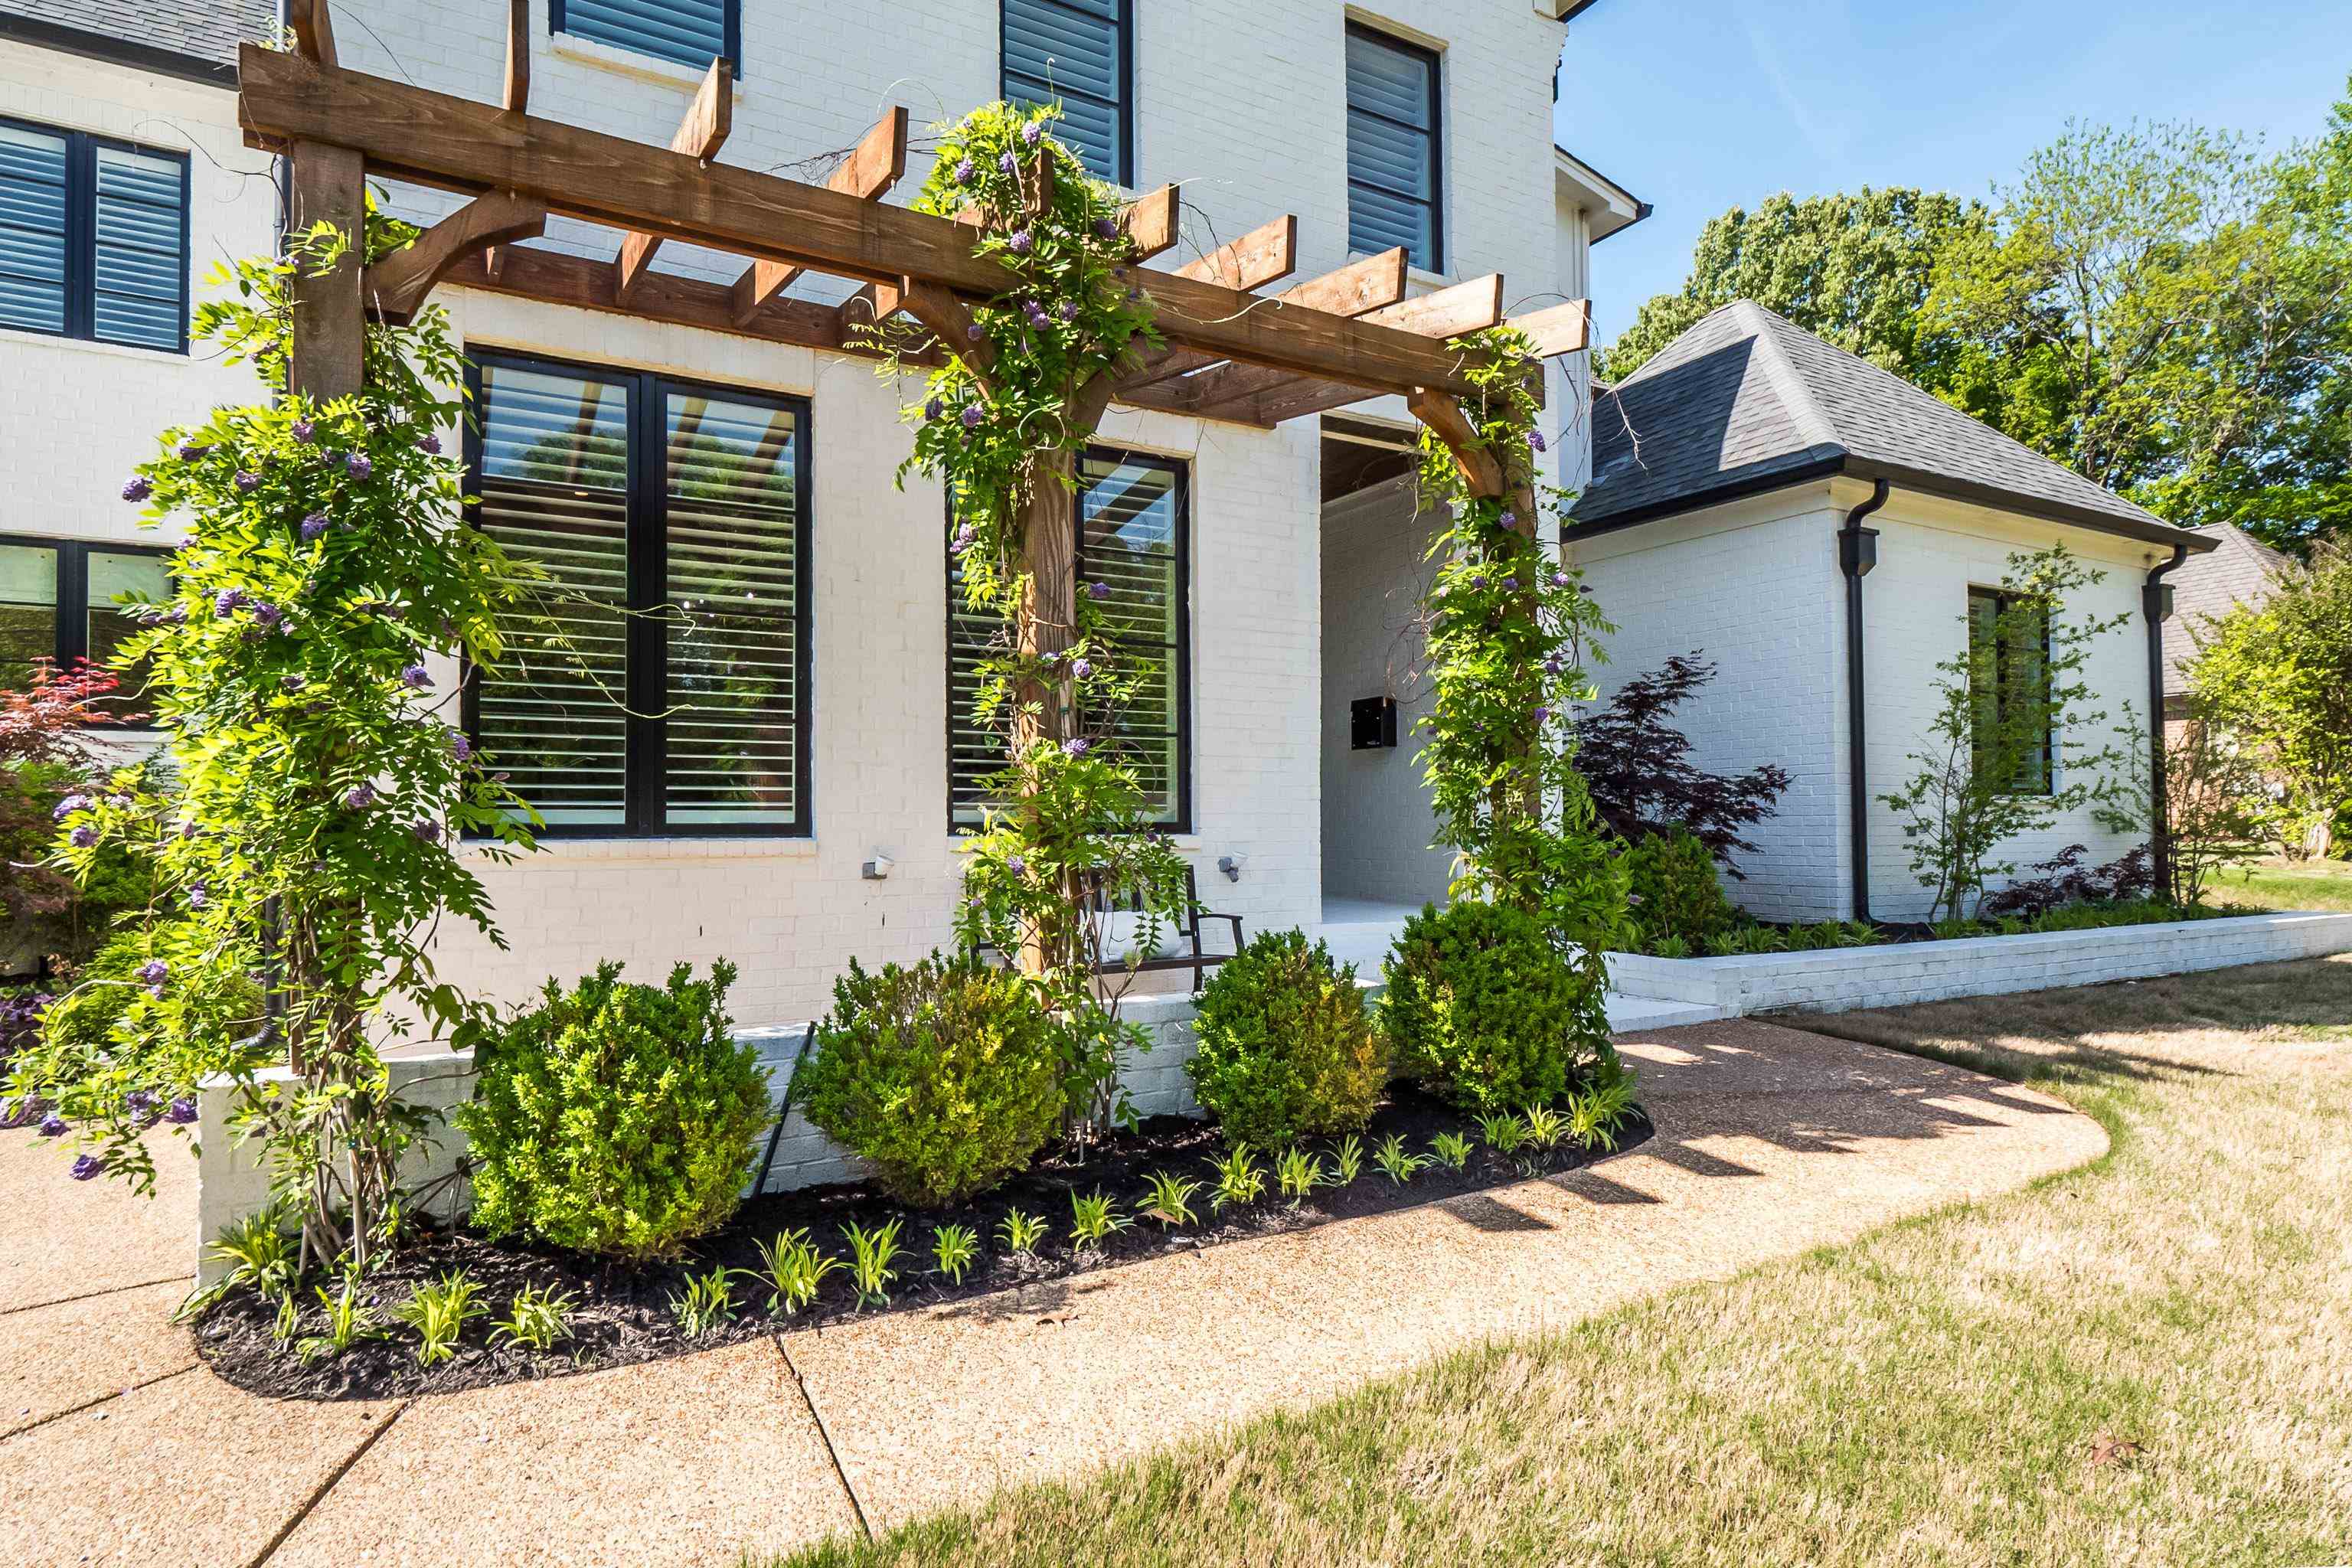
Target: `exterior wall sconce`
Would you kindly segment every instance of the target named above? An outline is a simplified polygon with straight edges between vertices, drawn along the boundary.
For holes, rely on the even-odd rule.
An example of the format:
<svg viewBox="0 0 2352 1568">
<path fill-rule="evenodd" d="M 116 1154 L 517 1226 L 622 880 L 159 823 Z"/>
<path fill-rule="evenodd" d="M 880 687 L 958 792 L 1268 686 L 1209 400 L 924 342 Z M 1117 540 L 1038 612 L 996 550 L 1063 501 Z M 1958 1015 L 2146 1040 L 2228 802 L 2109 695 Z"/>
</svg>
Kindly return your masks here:
<svg viewBox="0 0 2352 1568">
<path fill-rule="evenodd" d="M 1217 868 L 1232 881 L 1238 882 L 1243 868 L 1247 862 L 1248 855 L 1237 852 L 1224 855 L 1217 861 Z"/>
</svg>

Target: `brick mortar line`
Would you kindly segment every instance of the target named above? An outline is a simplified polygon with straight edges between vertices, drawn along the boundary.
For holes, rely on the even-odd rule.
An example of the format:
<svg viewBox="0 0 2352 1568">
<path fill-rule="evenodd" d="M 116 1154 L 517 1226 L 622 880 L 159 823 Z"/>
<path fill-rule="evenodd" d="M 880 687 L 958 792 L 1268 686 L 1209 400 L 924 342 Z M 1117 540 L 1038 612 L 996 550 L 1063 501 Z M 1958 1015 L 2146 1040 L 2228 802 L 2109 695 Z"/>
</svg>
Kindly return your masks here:
<svg viewBox="0 0 2352 1568">
<path fill-rule="evenodd" d="M 113 1390 L 84 1402 L 56 1412 L 0 1435 L 0 1445 L 12 1441 L 54 1422 L 91 1409 L 131 1394 L 197 1370 L 202 1363 L 192 1360 L 189 1365 L 174 1369 L 123 1388 Z"/>
<path fill-rule="evenodd" d="M 861 1501 L 841 1461 L 824 1418 L 815 1405 L 805 1379 L 791 1357 L 781 1333 L 773 1333 L 772 1338 L 803 1400 L 826 1451 L 828 1459 L 850 1505 L 861 1531 L 869 1543 L 874 1542 L 875 1535 Z"/>
<path fill-rule="evenodd" d="M 345 1459 L 328 1475 L 254 1557 L 249 1559 L 246 1568 L 261 1568 L 267 1563 L 349 1472 L 416 1402 L 416 1395 L 403 1399 L 391 1414 L 370 1433 Z"/>
</svg>

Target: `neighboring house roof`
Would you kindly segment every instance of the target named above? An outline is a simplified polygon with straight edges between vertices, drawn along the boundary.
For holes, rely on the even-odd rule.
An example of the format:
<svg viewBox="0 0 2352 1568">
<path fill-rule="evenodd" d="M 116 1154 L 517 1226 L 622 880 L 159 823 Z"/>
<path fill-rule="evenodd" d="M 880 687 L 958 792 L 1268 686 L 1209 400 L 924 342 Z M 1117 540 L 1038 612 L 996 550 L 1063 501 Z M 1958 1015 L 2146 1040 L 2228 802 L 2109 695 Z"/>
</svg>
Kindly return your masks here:
<svg viewBox="0 0 2352 1568">
<path fill-rule="evenodd" d="M 2210 552 L 2184 563 L 2166 578 L 2174 589 L 2174 620 L 2166 640 L 2167 662 L 2165 690 L 2168 699 L 2187 693 L 2184 666 L 2197 652 L 2193 634 L 2206 617 L 2220 617 L 2242 604 L 2261 605 L 2274 594 L 2280 575 L 2294 569 L 2294 560 L 2229 523 L 2215 523 L 2189 531 L 2215 544 Z"/>
<path fill-rule="evenodd" d="M 1572 513 L 1584 531 L 1625 526 L 1744 495 L 1838 474 L 1889 482 L 2022 514 L 2193 551 L 2212 550 L 2213 542 L 2165 521 L 1958 411 L 1898 377 L 1829 343 L 1754 301 L 1740 300 L 1712 312 L 1604 395 L 1595 395 L 1592 477 Z"/>
<path fill-rule="evenodd" d="M 1588 243 L 1596 244 L 1651 216 L 1653 205 L 1633 196 L 1631 192 L 1555 143 L 1555 201 L 1588 213 Z"/>
<path fill-rule="evenodd" d="M 104 58 L 139 68 L 234 86 L 238 45 L 272 37 L 278 26 L 278 0 L 0 0 L 0 37 Z"/>
</svg>

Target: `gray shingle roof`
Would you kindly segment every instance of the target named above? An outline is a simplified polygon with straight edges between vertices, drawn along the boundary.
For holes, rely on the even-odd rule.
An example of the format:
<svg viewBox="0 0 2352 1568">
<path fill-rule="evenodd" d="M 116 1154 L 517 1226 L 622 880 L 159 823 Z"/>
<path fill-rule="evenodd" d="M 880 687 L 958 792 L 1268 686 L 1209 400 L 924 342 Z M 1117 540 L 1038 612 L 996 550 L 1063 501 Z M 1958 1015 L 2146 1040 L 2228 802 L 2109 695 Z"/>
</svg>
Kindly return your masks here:
<svg viewBox="0 0 2352 1568">
<path fill-rule="evenodd" d="M 1587 526 L 1635 521 L 1832 472 L 1882 479 L 2045 518 L 2200 550 L 2210 544 L 2080 477 L 1874 364 L 1836 348 L 1759 304 L 1741 300 L 1710 313 L 1612 389 L 1595 396 L 1593 478 L 1573 512 Z"/>
<path fill-rule="evenodd" d="M 2241 604 L 2261 605 L 2273 594 L 2279 575 L 2297 569 L 2294 561 L 2229 523 L 2216 523 L 2190 531 L 2216 544 L 2210 553 L 2189 559 L 2167 576 L 2174 590 L 2174 618 L 2165 638 L 2167 667 L 2165 690 L 2168 697 L 2184 695 L 2188 689 L 2181 668 L 2196 652 L 2194 634 L 2207 617 L 2218 618 Z"/>
<path fill-rule="evenodd" d="M 6 33 L 5 19 L 14 16 L 184 58 L 209 66 L 234 68 L 239 43 L 266 39 L 276 29 L 277 0 L 0 0 L 0 33 Z"/>
</svg>

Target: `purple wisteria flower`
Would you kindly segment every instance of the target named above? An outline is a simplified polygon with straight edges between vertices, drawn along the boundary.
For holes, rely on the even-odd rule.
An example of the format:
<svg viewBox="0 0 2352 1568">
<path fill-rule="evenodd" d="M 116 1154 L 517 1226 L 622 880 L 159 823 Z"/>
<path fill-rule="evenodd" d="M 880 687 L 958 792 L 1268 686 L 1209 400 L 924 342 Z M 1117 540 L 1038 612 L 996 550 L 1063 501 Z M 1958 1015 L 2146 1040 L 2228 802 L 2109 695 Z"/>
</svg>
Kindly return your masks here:
<svg viewBox="0 0 2352 1568">
<path fill-rule="evenodd" d="M 1482 574 L 1472 576 L 1471 584 L 1474 588 L 1484 589 L 1489 584 L 1486 577 Z"/>
<path fill-rule="evenodd" d="M 1023 126 L 1020 135 L 1024 144 L 1034 148 L 1043 137 L 1043 122 L 1034 121 Z"/>
<path fill-rule="evenodd" d="M 1119 232 L 1118 226 L 1115 220 L 1107 216 L 1097 218 L 1093 226 L 1094 232 L 1097 237 L 1105 241 L 1116 239 Z"/>
<path fill-rule="evenodd" d="M 194 1123 L 199 1118 L 199 1109 L 194 1097 L 182 1096 L 172 1100 L 165 1112 L 164 1121 L 174 1125 L 187 1125 Z"/>
<path fill-rule="evenodd" d="M 184 841 L 192 840 L 199 836 L 201 830 L 195 820 L 190 819 L 182 822 L 179 826 L 179 836 Z"/>
<path fill-rule="evenodd" d="M 1533 452 L 1542 453 L 1547 450 L 1546 441 L 1540 431 L 1530 428 L 1527 437 L 1528 446 Z"/>
<path fill-rule="evenodd" d="M 257 472 L 249 470 L 239 470 L 233 477 L 233 485 L 240 493 L 249 493 L 259 487 L 261 483 L 261 476 Z"/>
<path fill-rule="evenodd" d="M 430 687 L 432 683 L 428 670 L 423 663 L 419 662 L 404 667 L 400 675 L 404 685 L 413 689 L 420 689 Z"/>
<path fill-rule="evenodd" d="M 1017 853 L 1008 857 L 1006 862 L 1007 868 L 1016 875 L 1025 875 L 1026 866 L 1024 858 Z"/>
<path fill-rule="evenodd" d="M 1538 705 L 1532 710 L 1533 717 L 1539 722 L 1548 721 L 1551 718 L 1553 710 L 1548 706 Z"/>
<path fill-rule="evenodd" d="M 1034 250 L 1034 242 L 1029 229 L 1015 230 L 1008 238 L 1008 247 L 1015 255 L 1027 256 Z"/>
<path fill-rule="evenodd" d="M 89 795 L 78 793 L 69 795 L 62 799 L 53 812 L 53 820 L 60 823 L 68 816 L 79 810 L 87 809 L 91 803 Z"/>
<path fill-rule="evenodd" d="M 1517 521 L 1514 510 L 1505 510 L 1498 518 L 1499 524 L 1506 528 L 1515 527 Z"/>
<path fill-rule="evenodd" d="M 1559 656 L 1554 655 L 1544 661 L 1544 667 L 1548 674 L 1558 676 L 1564 672 L 1564 661 Z"/>
<path fill-rule="evenodd" d="M 1501 587 L 1507 591 L 1515 590 L 1519 586 L 1518 579 L 1514 575 L 1505 577 L 1500 584 Z"/>
<path fill-rule="evenodd" d="M 330 527 L 330 521 L 324 511 L 313 511 L 305 515 L 299 525 L 299 536 L 305 542 L 312 542 L 319 538 Z"/>
<path fill-rule="evenodd" d="M 418 449 L 432 457 L 441 455 L 442 444 L 437 434 L 428 433 L 420 438 L 416 443 Z"/>
<path fill-rule="evenodd" d="M 143 1089 L 132 1089 L 123 1096 L 123 1110 L 126 1116 L 134 1120 L 150 1115 L 153 1108 L 154 1096 L 151 1091 Z"/>
<path fill-rule="evenodd" d="M 1556 587 L 1568 587 L 1573 580 L 1568 571 L 1554 571 L 1550 578 L 1551 584 Z"/>
<path fill-rule="evenodd" d="M 1066 323 L 1075 321 L 1079 313 L 1079 307 L 1075 300 L 1064 300 L 1057 309 L 1056 313 L 1061 321 Z"/>
<path fill-rule="evenodd" d="M 128 502 L 139 502 L 149 499 L 152 493 L 152 485 L 144 476 L 135 476 L 124 484 L 121 490 L 121 498 Z"/>
<path fill-rule="evenodd" d="M 91 847 L 97 841 L 98 834 L 94 827 L 85 825 L 74 828 L 69 835 L 69 841 L 73 847 L 82 848 Z"/>
<path fill-rule="evenodd" d="M 1062 748 L 1065 753 L 1072 758 L 1085 756 L 1090 748 L 1090 743 L 1085 737 L 1075 737 L 1063 742 Z"/>
<path fill-rule="evenodd" d="M 135 972 L 136 977 L 143 984 L 151 985 L 158 984 L 169 976 L 169 964 L 161 959 L 151 959 Z"/>
<path fill-rule="evenodd" d="M 951 542 L 951 549 L 959 552 L 968 550 L 976 541 L 976 532 L 971 524 L 967 523 L 960 526 Z"/>
<path fill-rule="evenodd" d="M 54 1139 L 61 1136 L 69 1130 L 69 1125 L 52 1110 L 46 1110 L 37 1128 L 38 1134 L 44 1137 Z"/>
<path fill-rule="evenodd" d="M 969 158 L 961 159 L 955 168 L 953 177 L 957 184 L 970 184 L 976 175 L 976 168 Z"/>
<path fill-rule="evenodd" d="M 449 733 L 449 746 L 454 758 L 462 763 L 470 759 L 473 752 L 473 745 L 468 736 L 461 731 L 452 729 Z"/>
<path fill-rule="evenodd" d="M 1001 155 L 997 164 L 1005 175 L 1017 177 L 1019 171 L 1018 161 L 1013 153 L 1008 152 Z"/>
<path fill-rule="evenodd" d="M 352 479 L 366 480 L 373 471 L 371 458 L 364 452 L 353 451 L 347 454 L 345 460 L 346 471 Z"/>
<path fill-rule="evenodd" d="M 208 446 L 201 445 L 193 441 L 183 441 L 175 448 L 175 457 L 184 461 L 195 461 L 207 455 L 211 449 Z"/>
<path fill-rule="evenodd" d="M 77 1181 L 87 1181 L 94 1178 L 102 1173 L 105 1168 L 105 1163 L 102 1157 L 86 1153 L 76 1157 L 70 1171 L 71 1178 Z"/>
<path fill-rule="evenodd" d="M 438 824 L 430 820 L 421 819 L 412 824 L 411 830 L 415 837 L 422 842 L 428 845 L 439 843 L 443 831 Z"/>
<path fill-rule="evenodd" d="M 209 894 L 207 886 L 201 882 L 191 885 L 186 893 L 186 900 L 190 908 L 201 910 L 209 905 Z"/>
<path fill-rule="evenodd" d="M 253 605 L 253 613 L 257 623 L 263 630 L 274 630 L 283 622 L 285 613 L 282 608 L 270 602 L 261 601 Z"/>
<path fill-rule="evenodd" d="M 1089 599 L 1097 602 L 1108 601 L 1111 596 L 1111 589 L 1108 584 L 1097 581 L 1087 584 L 1086 590 Z"/>
<path fill-rule="evenodd" d="M 1082 657 L 1073 661 L 1071 671 L 1074 678 L 1084 680 L 1093 673 L 1093 667 L 1090 661 Z"/>
<path fill-rule="evenodd" d="M 935 421 L 941 417 L 944 411 L 943 401 L 936 395 L 927 400 L 924 408 L 924 416 L 926 419 Z"/>
<path fill-rule="evenodd" d="M 371 784 L 363 783 L 352 788 L 342 798 L 342 805 L 348 809 L 354 811 L 362 811 L 373 805 L 378 796 Z"/>
<path fill-rule="evenodd" d="M 136 804 L 132 796 L 127 794 L 116 793 L 106 797 L 106 805 L 116 810 L 129 810 Z"/>
<path fill-rule="evenodd" d="M 291 433 L 298 442 L 308 444 L 315 438 L 317 426 L 314 421 L 306 418 L 295 421 L 290 427 Z"/>
<path fill-rule="evenodd" d="M 221 616 L 230 616 L 247 602 L 247 596 L 242 590 L 234 587 L 222 590 L 215 597 L 214 603 L 215 614 Z"/>
<path fill-rule="evenodd" d="M 12 1130 L 37 1124 L 49 1113 L 47 1102 L 37 1097 L 28 1097 L 23 1100 L 13 1101 L 0 1101 L 0 1130 Z"/>
<path fill-rule="evenodd" d="M 976 403 L 965 407 L 961 416 L 961 424 L 967 428 L 975 428 L 982 423 L 985 416 L 983 408 Z"/>
</svg>

